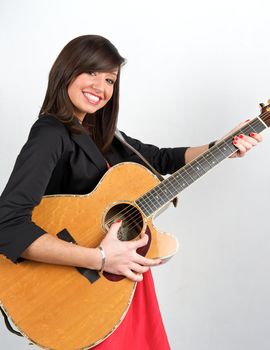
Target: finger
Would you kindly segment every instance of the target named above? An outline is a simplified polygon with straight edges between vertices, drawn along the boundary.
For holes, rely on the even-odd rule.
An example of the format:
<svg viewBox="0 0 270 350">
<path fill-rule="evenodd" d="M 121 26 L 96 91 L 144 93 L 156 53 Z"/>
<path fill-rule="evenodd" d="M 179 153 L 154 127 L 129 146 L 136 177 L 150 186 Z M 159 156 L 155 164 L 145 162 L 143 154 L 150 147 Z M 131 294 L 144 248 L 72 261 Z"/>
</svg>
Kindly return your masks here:
<svg viewBox="0 0 270 350">
<path fill-rule="evenodd" d="M 137 249 L 144 246 L 148 243 L 149 237 L 147 234 L 143 234 L 143 236 L 139 239 L 137 241 L 133 241 L 133 245 L 134 249 Z"/>
<path fill-rule="evenodd" d="M 120 220 L 117 220 L 111 225 L 109 229 L 108 234 L 114 237 L 115 238 L 117 238 L 117 234 L 119 229 L 120 229 L 122 222 L 122 220 L 118 219 Z"/>
<path fill-rule="evenodd" d="M 252 148 L 252 147 L 257 145 L 257 143 L 258 143 L 256 139 L 246 135 L 240 134 L 238 138 L 237 138 L 243 145 L 248 147 L 248 149 Z"/>
<path fill-rule="evenodd" d="M 135 263 L 132 263 L 130 267 L 130 269 L 134 272 L 142 274 L 143 273 L 147 272 L 149 270 L 149 266 L 143 266 L 139 264 Z"/>
<path fill-rule="evenodd" d="M 241 152 L 250 150 L 253 146 L 253 145 L 257 144 L 257 141 L 245 135 L 241 134 L 238 136 L 240 137 L 236 136 L 234 137 L 234 141 L 233 143 L 238 149 L 240 145 L 240 150 Z"/>
<path fill-rule="evenodd" d="M 137 255 L 135 262 L 141 265 L 146 266 L 156 266 L 160 264 L 161 263 L 161 259 L 152 259 L 146 258 L 138 254 Z"/>
<path fill-rule="evenodd" d="M 125 274 L 126 277 L 131 280 L 135 282 L 139 282 L 143 280 L 143 276 L 142 274 L 138 274 L 130 270 L 127 270 Z"/>
<path fill-rule="evenodd" d="M 250 133 L 250 137 L 254 139 L 258 142 L 261 142 L 263 138 L 261 134 L 255 133 L 251 132 L 253 133 Z"/>
<path fill-rule="evenodd" d="M 249 150 L 253 147 L 252 143 L 247 140 L 241 139 L 240 139 L 238 143 L 240 145 L 244 147 L 245 151 L 245 152 Z"/>
<path fill-rule="evenodd" d="M 246 152 L 246 148 L 238 141 L 240 140 L 237 140 L 233 141 L 234 146 L 239 150 L 234 154 L 234 157 L 242 157 L 244 156 Z"/>
</svg>

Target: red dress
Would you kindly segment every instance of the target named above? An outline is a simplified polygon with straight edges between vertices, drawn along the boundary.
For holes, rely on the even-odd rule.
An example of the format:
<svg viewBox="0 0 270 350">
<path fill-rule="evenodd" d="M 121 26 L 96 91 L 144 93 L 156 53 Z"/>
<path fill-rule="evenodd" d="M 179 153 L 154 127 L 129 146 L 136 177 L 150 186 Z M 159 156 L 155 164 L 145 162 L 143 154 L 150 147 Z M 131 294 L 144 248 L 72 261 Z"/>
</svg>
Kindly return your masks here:
<svg viewBox="0 0 270 350">
<path fill-rule="evenodd" d="M 142 282 L 137 283 L 135 293 L 129 309 L 124 319 L 114 333 L 101 343 L 92 349 L 99 350 L 169 350 L 170 348 L 167 337 L 162 320 L 156 295 L 151 270 L 143 274 L 144 277 Z"/>
</svg>

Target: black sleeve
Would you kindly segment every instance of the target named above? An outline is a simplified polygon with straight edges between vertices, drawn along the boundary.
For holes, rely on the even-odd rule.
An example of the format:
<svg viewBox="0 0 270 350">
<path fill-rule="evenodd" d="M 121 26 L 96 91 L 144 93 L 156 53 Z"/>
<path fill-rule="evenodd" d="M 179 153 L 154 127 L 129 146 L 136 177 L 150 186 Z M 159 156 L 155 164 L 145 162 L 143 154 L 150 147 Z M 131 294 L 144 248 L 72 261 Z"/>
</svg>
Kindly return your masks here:
<svg viewBox="0 0 270 350">
<path fill-rule="evenodd" d="M 46 232 L 31 221 L 32 211 L 35 206 L 39 204 L 46 188 L 53 170 L 63 151 L 63 131 L 61 131 L 61 125 L 57 126 L 49 119 L 41 117 L 33 126 L 31 130 L 27 141 L 17 158 L 15 165 L 8 182 L 0 198 L 0 253 L 5 255 L 15 263 L 22 253 L 32 242 Z"/>
<path fill-rule="evenodd" d="M 121 132 L 126 141 L 144 156 L 149 163 L 160 173 L 163 175 L 170 174 L 174 173 L 176 171 L 180 168 L 185 165 L 185 154 L 187 147 L 163 148 L 159 148 L 156 146 L 149 144 L 145 144 L 138 140 L 130 137 L 125 134 L 126 133 Z M 133 153 L 132 157 L 134 157 L 134 161 L 138 161 L 138 156 Z"/>
</svg>

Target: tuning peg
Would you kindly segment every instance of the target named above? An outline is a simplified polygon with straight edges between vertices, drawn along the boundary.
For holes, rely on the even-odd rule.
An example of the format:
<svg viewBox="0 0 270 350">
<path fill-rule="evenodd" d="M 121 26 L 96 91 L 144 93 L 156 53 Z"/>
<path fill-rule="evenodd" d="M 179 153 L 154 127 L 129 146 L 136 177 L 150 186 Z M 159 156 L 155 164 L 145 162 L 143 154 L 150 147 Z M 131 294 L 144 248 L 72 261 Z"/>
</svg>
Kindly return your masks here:
<svg viewBox="0 0 270 350">
<path fill-rule="evenodd" d="M 261 108 L 262 110 L 265 106 L 265 104 L 264 103 L 260 103 L 259 105 Z"/>
<path fill-rule="evenodd" d="M 270 100 L 269 98 L 267 103 L 268 103 L 269 106 L 270 104 Z"/>
</svg>

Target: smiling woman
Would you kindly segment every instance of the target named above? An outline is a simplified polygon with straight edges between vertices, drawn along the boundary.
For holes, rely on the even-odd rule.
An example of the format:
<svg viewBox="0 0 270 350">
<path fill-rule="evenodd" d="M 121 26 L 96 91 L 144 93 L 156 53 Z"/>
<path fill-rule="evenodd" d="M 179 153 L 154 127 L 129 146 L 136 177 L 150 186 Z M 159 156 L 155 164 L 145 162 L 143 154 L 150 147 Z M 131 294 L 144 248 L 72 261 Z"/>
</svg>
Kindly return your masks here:
<svg viewBox="0 0 270 350">
<path fill-rule="evenodd" d="M 113 139 L 118 114 L 119 104 L 119 92 L 120 74 L 121 66 L 125 65 L 125 60 L 111 42 L 105 38 L 97 35 L 85 35 L 74 39 L 67 44 L 60 53 L 50 71 L 48 86 L 44 101 L 40 112 L 40 116 L 47 114 L 55 115 L 60 120 L 73 132 L 82 132 L 86 129 L 89 131 L 96 144 L 101 148 L 102 152 L 106 152 Z M 83 128 L 78 125 L 78 120 L 83 124 Z"/>
<path fill-rule="evenodd" d="M 68 95 L 71 101 L 75 108 L 75 113 L 81 124 L 86 114 L 93 114 L 98 110 L 106 105 L 111 98 L 113 94 L 113 88 L 114 84 L 117 79 L 118 69 L 117 71 L 107 72 L 99 72 L 83 73 L 76 77 L 70 84 L 68 88 Z"/>
<path fill-rule="evenodd" d="M 148 236 L 144 235 L 135 241 L 121 241 L 116 237 L 122 223 L 121 220 L 113 220 L 106 236 L 100 231 L 101 238 L 92 246 L 80 244 L 72 245 L 58 238 L 44 225 L 38 225 L 32 215 L 32 211 L 41 201 L 43 195 L 70 194 L 88 194 L 95 188 L 110 165 L 115 165 L 124 161 L 140 162 L 137 157 L 114 137 L 118 113 L 120 72 L 122 66 L 125 62 L 116 49 L 107 39 L 96 35 L 86 35 L 74 39 L 64 47 L 55 62 L 50 72 L 47 91 L 38 119 L 32 127 L 28 140 L 19 155 L 14 169 L 0 200 L 0 252 L 16 263 L 23 267 L 22 258 L 48 264 L 74 266 L 98 271 L 103 280 L 103 271 L 126 277 L 132 287 L 131 293 L 121 314 L 109 328 L 104 326 L 110 322 L 107 308 L 104 315 L 98 315 L 98 326 L 91 331 L 83 332 L 85 324 L 89 324 L 89 328 L 93 327 L 93 315 L 89 308 L 86 315 L 82 309 L 80 319 L 82 326 L 79 330 L 73 323 L 67 329 L 78 329 L 73 335 L 69 334 L 59 343 L 65 322 L 70 320 L 70 316 L 64 317 L 57 327 L 53 326 L 42 340 L 42 334 L 33 334 L 32 330 L 17 322 L 17 327 L 33 341 L 47 348 L 65 349 L 84 348 L 88 346 L 104 349 L 152 349 L 161 350 L 170 349 L 162 321 L 149 268 L 160 263 L 160 259 L 149 259 L 138 253 L 137 249 L 147 244 Z M 174 158 L 172 164 L 163 161 L 164 171 L 173 171 L 184 163 L 184 147 L 173 151 L 169 150 L 165 151 Z M 146 145 L 124 136 L 148 158 L 159 158 L 162 154 L 157 147 Z M 89 225 L 89 239 L 94 234 L 96 218 Z M 66 313 L 63 308 L 60 314 L 55 312 L 52 316 L 54 320 Z M 74 208 L 72 222 L 77 221 L 78 210 Z M 97 203 L 89 209 L 89 215 L 96 209 Z M 75 238 L 80 227 L 76 227 L 72 233 Z M 134 282 L 141 282 L 138 286 L 134 295 Z M 94 307 L 95 311 L 100 309 L 96 301 Z M 83 336 L 78 339 L 77 332 L 82 332 Z M 65 223 L 63 229 L 70 229 L 69 225 Z M 90 286 L 86 284 L 88 294 L 91 290 Z M 27 293 L 29 297 L 29 290 L 36 290 L 30 286 Z M 49 221 L 58 221 L 50 216 Z M 56 333 L 56 344 L 52 339 Z M 35 300 L 36 296 L 32 294 L 31 299 Z M 95 300 L 91 293 L 90 300 Z M 156 159 L 157 167 L 160 161 Z M 113 303 L 108 306 L 111 310 Z"/>
<path fill-rule="evenodd" d="M 38 119 L 32 127 L 27 141 L 19 155 L 12 173 L 0 199 L 0 252 L 9 259 L 0 257 L 0 301 L 11 299 L 12 316 L 19 329 L 33 341 L 47 349 L 70 350 L 95 347 L 101 350 L 166 350 L 170 348 L 158 306 L 150 268 L 167 260 L 169 255 L 160 253 L 165 238 L 155 239 L 155 229 L 150 221 L 155 211 L 143 212 L 144 191 L 148 193 L 159 180 L 141 165 L 145 165 L 140 154 L 158 171 L 164 175 L 173 173 L 209 148 L 209 144 L 198 147 L 159 148 L 153 145 L 145 144 L 122 133 L 122 138 L 115 136 L 119 104 L 119 88 L 121 67 L 126 62 L 109 40 L 97 35 L 86 35 L 74 39 L 61 51 L 50 72 L 47 91 Z M 232 153 L 241 157 L 261 140 L 261 136 L 254 133 L 249 135 L 240 134 L 233 139 Z M 40 221 L 37 214 L 47 203 L 51 203 L 44 211 L 44 220 Z M 51 293 L 51 299 L 56 300 L 54 307 L 48 306 L 50 298 L 45 293 Z M 1 268 L 13 271 L 4 279 Z M 176 253 L 170 237 L 170 253 Z M 104 192 L 97 189 L 103 182 L 106 188 Z M 158 192 L 153 199 L 154 204 L 160 197 Z M 18 287 L 16 291 L 10 292 L 12 286 Z M 82 205 L 81 199 L 86 200 L 88 205 Z M 62 206 L 56 199 L 63 198 Z M 124 162 L 131 162 L 141 164 L 121 164 Z M 64 269 L 54 265 L 65 265 Z M 13 316 L 19 312 L 18 320 Z M 35 281 L 41 276 L 40 284 Z M 25 280 L 29 276 L 29 285 Z"/>
</svg>

